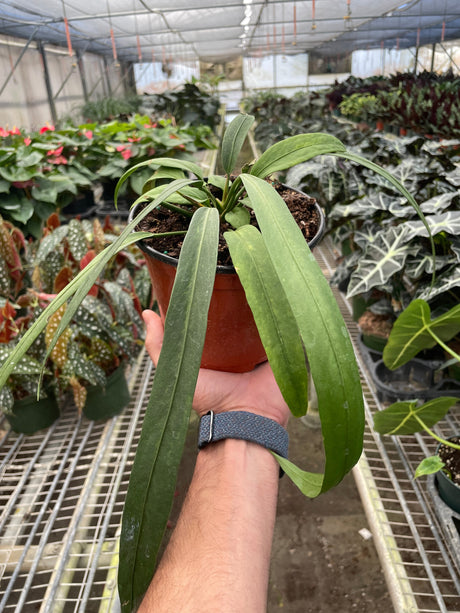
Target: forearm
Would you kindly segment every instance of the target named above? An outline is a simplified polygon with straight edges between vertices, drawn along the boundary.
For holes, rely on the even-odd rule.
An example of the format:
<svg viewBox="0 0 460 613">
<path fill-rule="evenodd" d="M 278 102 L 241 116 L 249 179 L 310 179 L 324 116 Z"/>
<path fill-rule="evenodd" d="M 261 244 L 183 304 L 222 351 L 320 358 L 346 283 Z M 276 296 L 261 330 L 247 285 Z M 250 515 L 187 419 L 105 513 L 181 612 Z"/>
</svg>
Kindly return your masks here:
<svg viewBox="0 0 460 613">
<path fill-rule="evenodd" d="M 178 522 L 167 549 L 139 611 L 143 613 L 169 613 L 176 610 L 185 613 L 235 613 L 265 613 L 271 544 L 276 513 L 276 502 L 278 489 L 279 467 L 270 452 L 258 445 L 239 440 L 228 439 L 211 445 L 199 452 L 193 479 Z"/>
</svg>

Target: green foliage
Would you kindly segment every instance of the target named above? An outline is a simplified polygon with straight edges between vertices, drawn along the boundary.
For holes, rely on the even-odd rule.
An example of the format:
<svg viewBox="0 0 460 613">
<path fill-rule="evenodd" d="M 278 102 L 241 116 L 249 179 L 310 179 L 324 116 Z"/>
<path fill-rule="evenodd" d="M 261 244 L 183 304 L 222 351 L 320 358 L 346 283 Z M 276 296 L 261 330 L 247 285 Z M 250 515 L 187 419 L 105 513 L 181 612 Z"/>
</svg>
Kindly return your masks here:
<svg viewBox="0 0 460 613">
<path fill-rule="evenodd" d="M 194 126 L 206 126 L 214 130 L 216 129 L 220 122 L 220 116 L 218 112 L 220 107 L 220 102 L 218 97 L 209 93 L 195 81 L 184 84 L 181 88 L 167 91 L 160 94 L 149 95 L 144 97 L 142 103 L 142 107 L 145 112 L 155 117 L 163 117 L 168 116 L 173 118 L 177 123 Z"/>
<path fill-rule="evenodd" d="M 150 170 L 142 195 L 134 203 L 143 205 L 119 236 L 74 278 L 39 317 L 33 330 L 28 331 L 0 373 L 0 386 L 11 371 L 12 362 L 19 360 L 49 319 L 72 297 L 48 347 L 48 353 L 53 351 L 81 303 L 113 256 L 137 239 L 149 236 L 145 233 L 131 234 L 142 218 L 154 209 L 183 214 L 190 223 L 179 260 L 177 275 L 167 315 L 164 341 L 125 505 L 120 554 L 120 594 L 123 610 L 130 611 L 140 600 L 153 572 L 158 548 L 168 516 L 200 362 L 207 321 L 206 312 L 214 281 L 219 226 L 230 212 L 235 212 L 237 230 L 226 234 L 233 258 L 241 270 L 241 277 L 276 379 L 291 410 L 296 416 L 305 413 L 309 370 L 318 396 L 326 458 L 324 475 L 309 473 L 288 465 L 286 471 L 308 495 L 317 495 L 336 485 L 357 461 L 361 453 L 364 422 L 362 392 L 352 346 L 332 292 L 291 214 L 267 176 L 318 156 L 331 154 L 375 169 L 401 194 L 408 195 L 403 185 L 384 170 L 351 152 L 335 136 L 313 133 L 298 135 L 280 142 L 267 149 L 253 165 L 231 181 L 231 167 L 251 121 L 243 116 L 230 126 L 224 145 L 225 178 L 204 178 L 201 169 L 193 163 L 164 156 L 143 161 L 124 173 L 117 187 L 115 198 L 134 173 Z M 251 229 L 248 213 L 253 212 L 260 230 Z"/>
<path fill-rule="evenodd" d="M 0 213 L 7 219 L 22 227 L 27 233 L 39 238 L 45 221 L 56 209 L 63 209 L 76 199 L 77 195 L 90 192 L 95 182 L 108 183 L 119 178 L 134 160 L 138 162 L 149 159 L 152 155 L 174 157 L 187 157 L 199 148 L 213 147 L 209 140 L 212 131 L 205 126 L 173 126 L 170 120 L 161 120 L 154 124 L 149 116 L 135 114 L 124 120 L 118 119 L 102 123 L 87 123 L 76 126 L 68 124 L 58 128 L 50 125 L 43 126 L 39 131 L 28 134 L 18 129 L 7 131 L 0 128 L 0 137 L 3 149 L 0 155 Z M 143 182 L 136 179 L 129 186 L 135 193 L 140 194 Z"/>
<path fill-rule="evenodd" d="M 393 370 L 404 364 L 425 349 L 431 348 L 438 344 L 442 345 L 453 357 L 460 361 L 460 357 L 444 344 L 460 333 L 460 304 L 432 320 L 429 304 L 420 299 L 413 301 L 399 316 L 395 322 L 383 354 L 383 358 L 386 366 Z"/>
<path fill-rule="evenodd" d="M 111 97 L 85 103 L 81 109 L 81 114 L 87 122 L 96 122 L 101 123 L 130 116 L 138 112 L 142 104 L 142 96 L 134 95 L 126 98 L 113 98 Z"/>
</svg>

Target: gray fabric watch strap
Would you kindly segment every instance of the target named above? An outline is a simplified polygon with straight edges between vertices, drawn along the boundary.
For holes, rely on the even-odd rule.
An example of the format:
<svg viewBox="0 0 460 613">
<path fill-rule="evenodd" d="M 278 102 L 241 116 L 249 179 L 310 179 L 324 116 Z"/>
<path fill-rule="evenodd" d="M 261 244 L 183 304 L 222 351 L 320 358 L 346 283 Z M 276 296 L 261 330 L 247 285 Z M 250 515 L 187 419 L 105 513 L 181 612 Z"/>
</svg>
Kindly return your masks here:
<svg viewBox="0 0 460 613">
<path fill-rule="evenodd" d="M 229 438 L 239 439 L 259 444 L 281 456 L 287 459 L 289 438 L 286 430 L 278 423 L 268 418 L 248 412 L 238 411 L 216 414 L 211 411 L 201 418 L 199 431 L 198 448 L 201 449 L 210 443 Z"/>
</svg>

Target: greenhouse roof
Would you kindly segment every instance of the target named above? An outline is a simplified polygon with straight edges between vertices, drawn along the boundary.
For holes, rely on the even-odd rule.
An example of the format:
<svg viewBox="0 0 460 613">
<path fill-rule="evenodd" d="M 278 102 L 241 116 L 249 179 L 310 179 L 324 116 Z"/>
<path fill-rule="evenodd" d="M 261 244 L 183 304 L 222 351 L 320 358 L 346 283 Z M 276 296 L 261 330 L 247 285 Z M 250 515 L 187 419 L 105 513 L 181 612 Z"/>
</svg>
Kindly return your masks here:
<svg viewBox="0 0 460 613">
<path fill-rule="evenodd" d="M 322 55 L 337 56 L 358 49 L 385 48 L 404 48 L 460 38 L 460 0 L 287 0 L 130 0 L 106 0 L 102 2 L 91 0 L 0 0 L 0 34 L 59 45 L 79 52 L 89 51 L 129 62 L 202 60 L 217 63 L 229 61 L 241 55 L 258 56 L 275 53 L 294 54 L 314 50 Z"/>
</svg>

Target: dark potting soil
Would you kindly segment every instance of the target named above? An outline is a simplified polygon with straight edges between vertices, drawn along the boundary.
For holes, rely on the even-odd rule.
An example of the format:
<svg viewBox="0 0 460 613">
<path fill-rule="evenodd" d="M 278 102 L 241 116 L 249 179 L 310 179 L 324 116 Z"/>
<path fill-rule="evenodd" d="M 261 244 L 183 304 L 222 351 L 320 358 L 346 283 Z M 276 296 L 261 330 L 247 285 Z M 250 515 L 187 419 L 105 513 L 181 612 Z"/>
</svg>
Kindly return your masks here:
<svg viewBox="0 0 460 613">
<path fill-rule="evenodd" d="M 460 486 L 460 450 L 458 450 L 446 445 L 441 445 L 439 449 L 438 454 L 441 459 L 445 464 L 448 471 L 453 482 Z M 460 444 L 460 436 L 452 437 L 450 440 L 456 444 Z"/>
<path fill-rule="evenodd" d="M 312 239 L 318 231 L 320 222 L 319 215 L 315 206 L 315 199 L 307 195 L 298 192 L 277 182 L 272 184 L 281 195 L 307 241 Z M 190 221 L 189 217 L 161 208 L 152 210 L 139 224 L 136 230 L 158 233 L 187 230 Z M 175 235 L 177 236 L 157 237 L 144 241 L 158 251 L 178 259 L 185 235 Z M 218 265 L 231 265 L 231 259 L 223 233 L 233 228 L 225 221 L 221 223 L 218 252 Z M 257 227 L 257 222 L 254 212 L 251 210 L 251 224 Z"/>
</svg>

